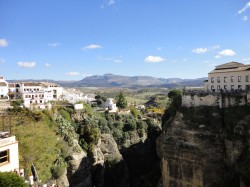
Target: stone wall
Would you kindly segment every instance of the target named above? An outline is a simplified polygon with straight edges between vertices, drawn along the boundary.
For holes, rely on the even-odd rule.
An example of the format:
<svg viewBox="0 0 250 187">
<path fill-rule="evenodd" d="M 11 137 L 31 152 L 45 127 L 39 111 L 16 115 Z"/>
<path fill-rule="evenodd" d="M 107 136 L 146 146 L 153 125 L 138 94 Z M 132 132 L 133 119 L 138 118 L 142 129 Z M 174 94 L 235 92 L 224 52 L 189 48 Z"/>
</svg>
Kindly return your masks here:
<svg viewBox="0 0 250 187">
<path fill-rule="evenodd" d="M 195 93 L 191 94 L 184 94 L 182 97 L 182 106 L 188 107 L 207 106 L 218 106 L 221 108 L 237 105 L 243 105 L 250 104 L 250 93 L 214 93 L 206 94 Z"/>
</svg>

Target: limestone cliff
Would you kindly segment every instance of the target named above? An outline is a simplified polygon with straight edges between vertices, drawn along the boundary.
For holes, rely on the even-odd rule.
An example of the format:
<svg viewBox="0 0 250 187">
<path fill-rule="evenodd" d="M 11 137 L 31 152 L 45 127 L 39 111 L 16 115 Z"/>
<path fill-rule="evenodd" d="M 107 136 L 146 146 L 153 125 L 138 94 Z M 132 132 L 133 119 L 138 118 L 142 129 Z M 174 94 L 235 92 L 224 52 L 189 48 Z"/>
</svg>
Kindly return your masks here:
<svg viewBox="0 0 250 187">
<path fill-rule="evenodd" d="M 101 134 L 100 138 L 97 145 L 93 148 L 92 153 L 93 160 L 92 169 L 92 173 L 93 185 L 97 187 L 108 186 L 119 186 L 124 187 L 128 186 L 128 173 L 126 164 L 122 156 L 119 151 L 117 144 L 114 139 L 112 135 L 108 134 Z"/>
<path fill-rule="evenodd" d="M 246 106 L 241 107 L 237 106 L 224 109 L 220 109 L 216 107 L 206 107 L 182 108 L 176 115 L 173 121 L 166 123 L 164 127 L 163 132 L 157 140 L 157 151 L 161 161 L 162 180 L 161 181 L 163 187 L 168 187 L 170 186 L 177 187 L 230 186 L 249 186 L 250 178 L 249 168 L 244 165 L 250 163 L 249 145 L 250 135 L 250 119 L 249 115 L 250 107 Z"/>
</svg>

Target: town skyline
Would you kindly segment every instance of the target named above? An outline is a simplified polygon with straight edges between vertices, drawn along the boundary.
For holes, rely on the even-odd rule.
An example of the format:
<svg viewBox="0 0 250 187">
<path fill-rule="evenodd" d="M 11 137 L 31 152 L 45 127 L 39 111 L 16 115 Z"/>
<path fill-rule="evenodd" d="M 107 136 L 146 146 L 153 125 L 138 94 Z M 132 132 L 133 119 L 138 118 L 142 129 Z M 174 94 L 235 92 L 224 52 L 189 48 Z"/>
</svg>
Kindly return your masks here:
<svg viewBox="0 0 250 187">
<path fill-rule="evenodd" d="M 65 80 L 79 80 L 92 75 L 101 75 L 109 73 L 127 76 L 150 76 L 160 78 L 176 78 L 189 79 L 207 77 L 207 73 L 211 71 L 215 66 L 229 62 L 234 61 L 246 64 L 250 64 L 250 27 L 248 18 L 250 13 L 250 2 L 244 0 L 202 1 L 194 0 L 186 2 L 179 1 L 169 2 L 158 0 L 141 3 L 127 0 L 113 0 L 83 1 L 77 0 L 73 2 L 60 1 L 56 0 L 52 2 L 48 0 L 34 2 L 30 0 L 24 1 L 0 1 L 0 75 L 8 79 L 42 79 Z"/>
</svg>

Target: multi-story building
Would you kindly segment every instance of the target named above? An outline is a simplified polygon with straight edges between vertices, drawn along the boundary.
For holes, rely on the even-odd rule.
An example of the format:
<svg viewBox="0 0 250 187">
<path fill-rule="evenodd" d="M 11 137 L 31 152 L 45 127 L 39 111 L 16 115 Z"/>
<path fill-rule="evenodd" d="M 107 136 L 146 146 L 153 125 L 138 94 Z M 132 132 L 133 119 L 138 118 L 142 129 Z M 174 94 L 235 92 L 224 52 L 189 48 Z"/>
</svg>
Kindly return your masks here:
<svg viewBox="0 0 250 187">
<path fill-rule="evenodd" d="M 9 99 L 8 92 L 8 82 L 5 81 L 4 77 L 0 77 L 0 99 Z"/>
<path fill-rule="evenodd" d="M 12 136 L 8 133 L 10 132 L 2 132 L 1 130 L 0 135 L 0 172 L 4 172 L 13 171 L 18 172 L 19 170 L 19 159 L 18 144 L 18 140 L 17 142 L 15 136 Z"/>
<path fill-rule="evenodd" d="M 232 91 L 239 90 L 250 90 L 250 64 L 246 65 L 241 63 L 235 62 L 231 62 L 216 66 L 214 70 L 208 73 L 208 80 L 204 82 L 204 86 L 206 91 L 218 92 L 222 90 L 226 91 L 229 90 L 234 90 Z"/>
<path fill-rule="evenodd" d="M 39 85 L 41 85 L 44 89 L 46 97 L 45 99 L 47 100 L 45 101 L 54 100 L 62 99 L 63 92 L 63 88 L 60 86 L 54 83 L 44 82 L 40 82 Z"/>
</svg>

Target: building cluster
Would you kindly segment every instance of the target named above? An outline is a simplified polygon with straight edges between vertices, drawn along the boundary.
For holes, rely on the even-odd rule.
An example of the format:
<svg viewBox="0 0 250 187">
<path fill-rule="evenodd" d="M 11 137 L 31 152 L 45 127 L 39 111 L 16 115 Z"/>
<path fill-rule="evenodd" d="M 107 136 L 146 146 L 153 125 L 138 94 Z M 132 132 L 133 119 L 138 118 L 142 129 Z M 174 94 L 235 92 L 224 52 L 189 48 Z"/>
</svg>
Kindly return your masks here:
<svg viewBox="0 0 250 187">
<path fill-rule="evenodd" d="M 22 100 L 22 105 L 27 108 L 34 109 L 34 108 L 39 109 L 51 109 L 51 102 L 60 100 L 68 102 L 74 104 L 79 101 L 92 102 L 94 99 L 95 95 L 92 94 L 88 95 L 83 95 L 83 93 L 74 89 L 67 89 L 60 86 L 54 83 L 46 82 L 27 82 L 9 83 L 3 78 L 5 77 L 0 77 L 0 101 L 17 100 Z"/>
<path fill-rule="evenodd" d="M 208 80 L 204 82 L 204 85 L 205 91 L 219 92 L 222 91 L 249 91 L 250 89 L 250 64 L 244 64 L 236 62 L 230 62 L 217 66 L 216 66 L 214 70 L 208 73 Z"/>
</svg>

